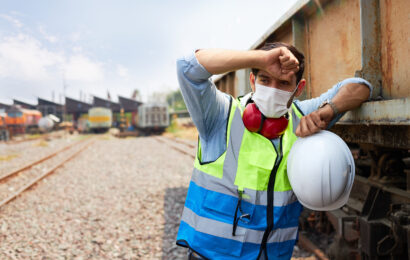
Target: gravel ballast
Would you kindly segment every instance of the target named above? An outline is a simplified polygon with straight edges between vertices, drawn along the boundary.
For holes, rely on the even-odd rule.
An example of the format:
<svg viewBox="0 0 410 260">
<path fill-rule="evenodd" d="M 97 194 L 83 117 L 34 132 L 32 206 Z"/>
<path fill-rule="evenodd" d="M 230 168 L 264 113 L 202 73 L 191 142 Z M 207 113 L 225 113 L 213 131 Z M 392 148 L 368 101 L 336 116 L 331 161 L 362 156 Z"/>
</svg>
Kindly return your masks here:
<svg viewBox="0 0 410 260">
<path fill-rule="evenodd" d="M 186 249 L 175 245 L 175 240 L 193 165 L 193 159 L 189 156 L 173 150 L 170 145 L 153 137 L 146 137 L 119 139 L 100 135 L 95 142 L 74 159 L 15 200 L 0 209 L 0 259 L 186 259 Z M 190 153 L 194 151 L 193 147 L 185 150 Z M 183 148 L 183 143 L 174 145 Z"/>
<path fill-rule="evenodd" d="M 14 201 L 0 209 L 0 259 L 158 259 L 185 259 L 186 249 L 175 246 L 176 233 L 193 164 L 192 159 L 179 153 L 171 152 L 168 147 L 152 138 L 148 138 L 99 140 L 62 168 Z"/>
</svg>

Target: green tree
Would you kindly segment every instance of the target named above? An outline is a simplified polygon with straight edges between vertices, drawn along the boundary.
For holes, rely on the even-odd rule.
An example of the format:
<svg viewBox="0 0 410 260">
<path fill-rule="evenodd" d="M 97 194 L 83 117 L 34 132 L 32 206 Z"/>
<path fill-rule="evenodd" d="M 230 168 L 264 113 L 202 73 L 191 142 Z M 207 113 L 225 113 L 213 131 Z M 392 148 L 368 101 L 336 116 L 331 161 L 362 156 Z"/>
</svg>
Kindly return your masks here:
<svg viewBox="0 0 410 260">
<path fill-rule="evenodd" d="M 170 108 L 174 110 L 175 111 L 180 111 L 185 110 L 187 109 L 184 101 L 180 90 L 174 90 L 176 91 L 169 92 L 166 97 L 167 102 Z"/>
</svg>

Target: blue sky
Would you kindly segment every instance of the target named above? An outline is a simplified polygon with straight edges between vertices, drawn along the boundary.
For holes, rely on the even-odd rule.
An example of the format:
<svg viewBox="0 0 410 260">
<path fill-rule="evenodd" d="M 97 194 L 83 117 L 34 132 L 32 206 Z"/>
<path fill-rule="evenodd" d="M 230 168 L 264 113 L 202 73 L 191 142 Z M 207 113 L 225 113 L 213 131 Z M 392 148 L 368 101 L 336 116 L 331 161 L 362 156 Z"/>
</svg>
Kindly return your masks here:
<svg viewBox="0 0 410 260">
<path fill-rule="evenodd" d="M 129 97 L 135 87 L 141 92 L 143 100 L 147 100 L 154 92 L 166 92 L 177 88 L 178 84 L 175 71 L 175 62 L 177 58 L 199 48 L 216 48 L 247 49 L 287 10 L 294 4 L 297 0 L 283 1 L 276 0 L 264 1 L 250 1 L 238 0 L 220 1 L 212 0 L 182 1 L 94 0 L 62 0 L 58 1 L 46 0 L 29 1 L 17 0 L 1 0 L 0 11 L 0 102 L 11 103 L 13 98 L 36 104 L 37 96 L 51 100 L 54 92 L 54 101 L 59 102 L 63 96 L 63 81 L 66 86 L 65 92 L 67 96 L 78 99 L 82 91 L 82 99 L 88 101 L 93 94 L 105 98 L 109 92 L 115 102 L 118 95 Z"/>
</svg>

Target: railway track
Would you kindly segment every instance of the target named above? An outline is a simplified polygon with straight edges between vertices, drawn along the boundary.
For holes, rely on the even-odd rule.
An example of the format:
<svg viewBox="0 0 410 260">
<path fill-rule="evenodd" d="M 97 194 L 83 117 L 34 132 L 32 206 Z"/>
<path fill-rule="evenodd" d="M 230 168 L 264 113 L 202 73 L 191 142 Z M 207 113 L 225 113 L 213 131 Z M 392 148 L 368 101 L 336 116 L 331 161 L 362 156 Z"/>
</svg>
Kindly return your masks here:
<svg viewBox="0 0 410 260">
<path fill-rule="evenodd" d="M 94 142 L 95 138 L 86 138 L 68 145 L 59 150 L 48 155 L 40 159 L 30 163 L 10 172 L 0 175 L 0 208 L 16 198 L 25 191 L 49 175 L 79 154 Z"/>
<path fill-rule="evenodd" d="M 179 139 L 166 137 L 162 136 L 153 137 L 158 141 L 167 145 L 178 152 L 186 155 L 192 157 L 190 158 L 195 159 L 196 147 L 197 146 L 188 143 Z"/>
<path fill-rule="evenodd" d="M 161 143 L 165 144 L 174 150 L 185 155 L 187 155 L 194 159 L 195 159 L 196 148 L 197 147 L 193 145 L 179 139 L 166 137 L 162 136 L 154 137 L 154 138 Z M 327 260 L 329 259 L 323 251 L 317 246 L 305 235 L 299 234 L 298 246 L 315 255 L 316 258 L 322 260 Z"/>
</svg>

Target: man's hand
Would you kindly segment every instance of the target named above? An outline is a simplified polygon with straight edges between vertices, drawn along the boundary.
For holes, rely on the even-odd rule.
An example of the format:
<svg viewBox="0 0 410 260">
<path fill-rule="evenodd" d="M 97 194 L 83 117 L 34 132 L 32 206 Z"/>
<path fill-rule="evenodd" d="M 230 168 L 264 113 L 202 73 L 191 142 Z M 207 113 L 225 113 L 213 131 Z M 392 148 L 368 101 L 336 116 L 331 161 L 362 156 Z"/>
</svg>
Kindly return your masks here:
<svg viewBox="0 0 410 260">
<path fill-rule="evenodd" d="M 299 137 L 305 137 L 326 129 L 328 125 L 333 118 L 334 117 L 334 113 L 330 105 L 327 105 L 313 112 L 306 116 L 302 117 L 300 122 L 296 130 L 295 134 Z"/>
<path fill-rule="evenodd" d="M 263 64 L 261 69 L 266 71 L 275 77 L 284 80 L 291 80 L 292 75 L 296 74 L 299 70 L 299 63 L 297 59 L 290 50 L 285 47 L 279 47 L 266 52 Z"/>
</svg>

